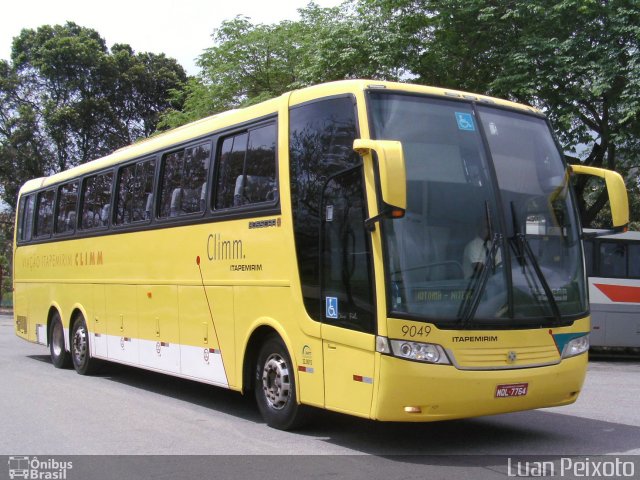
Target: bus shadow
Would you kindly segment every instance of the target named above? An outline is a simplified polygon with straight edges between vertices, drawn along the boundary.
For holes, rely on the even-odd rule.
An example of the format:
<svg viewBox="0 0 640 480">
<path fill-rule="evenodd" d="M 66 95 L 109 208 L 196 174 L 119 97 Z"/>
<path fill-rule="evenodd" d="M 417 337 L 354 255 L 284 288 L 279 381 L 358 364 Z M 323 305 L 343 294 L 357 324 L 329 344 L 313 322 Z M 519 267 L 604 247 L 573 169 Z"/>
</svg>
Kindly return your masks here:
<svg viewBox="0 0 640 480">
<path fill-rule="evenodd" d="M 259 423 L 262 421 L 252 395 L 243 396 L 237 392 L 190 380 L 112 362 L 106 362 L 100 361 L 98 371 L 91 376 L 104 379 L 160 395 L 177 399 L 216 411 Z M 53 368 L 50 355 L 27 355 L 27 358 L 40 362 L 48 364 Z M 69 371 L 74 374 L 72 366 Z"/>
<path fill-rule="evenodd" d="M 255 405 L 253 395 L 242 395 L 236 392 L 195 381 L 115 363 L 103 362 L 95 376 L 104 378 L 114 382 L 141 389 L 153 393 L 188 402 L 208 409 L 227 414 L 258 423 L 263 422 Z"/>
<path fill-rule="evenodd" d="M 48 355 L 27 355 L 27 358 L 45 363 L 52 365 L 51 357 L 47 354 Z"/>
<path fill-rule="evenodd" d="M 362 453 L 389 460 L 412 464 L 472 466 L 491 468 L 497 464 L 504 464 L 505 456 L 543 456 L 601 455 L 640 449 L 640 427 L 539 410 L 460 420 L 428 423 L 389 423 L 375 422 L 314 408 L 312 421 L 305 428 L 285 434 L 300 437 L 301 442 L 306 437 L 351 450 L 355 454 Z M 228 390 L 189 380 L 113 363 L 104 363 L 96 377 L 197 405 L 211 411 L 226 414 L 267 427 L 258 412 L 252 394 L 244 395 Z M 30 355 L 33 360 L 50 363 L 48 355 Z"/>
<path fill-rule="evenodd" d="M 589 351 L 589 360 L 592 362 L 601 362 L 622 363 L 620 364 L 630 363 L 637 364 L 640 360 L 640 349 L 636 348 L 636 349 L 619 350 L 605 351 L 607 350 L 593 351 Z"/>
<path fill-rule="evenodd" d="M 455 464 L 486 466 L 496 462 L 490 456 L 542 456 L 603 455 L 640 449 L 640 427 L 614 423 L 541 410 L 536 410 L 486 417 L 430 423 L 379 423 L 321 411 L 318 420 L 309 428 L 299 434 L 318 437 L 327 442 L 367 454 L 390 458 L 401 457 L 402 461 L 429 464 L 451 464 L 451 456 L 456 456 Z"/>
</svg>

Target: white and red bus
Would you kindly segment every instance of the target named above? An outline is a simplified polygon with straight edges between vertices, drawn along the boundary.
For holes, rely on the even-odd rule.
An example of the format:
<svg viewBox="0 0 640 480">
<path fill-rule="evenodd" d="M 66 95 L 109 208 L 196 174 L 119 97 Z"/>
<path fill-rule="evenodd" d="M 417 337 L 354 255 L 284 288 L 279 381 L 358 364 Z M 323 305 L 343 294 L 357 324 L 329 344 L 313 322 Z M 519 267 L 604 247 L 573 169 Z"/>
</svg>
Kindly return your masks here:
<svg viewBox="0 0 640 480">
<path fill-rule="evenodd" d="M 592 324 L 590 339 L 592 347 L 623 347 L 640 349 L 640 232 L 632 231 L 607 235 L 600 235 L 598 230 L 585 229 L 584 245 L 586 266 L 589 283 L 589 289 Z"/>
</svg>

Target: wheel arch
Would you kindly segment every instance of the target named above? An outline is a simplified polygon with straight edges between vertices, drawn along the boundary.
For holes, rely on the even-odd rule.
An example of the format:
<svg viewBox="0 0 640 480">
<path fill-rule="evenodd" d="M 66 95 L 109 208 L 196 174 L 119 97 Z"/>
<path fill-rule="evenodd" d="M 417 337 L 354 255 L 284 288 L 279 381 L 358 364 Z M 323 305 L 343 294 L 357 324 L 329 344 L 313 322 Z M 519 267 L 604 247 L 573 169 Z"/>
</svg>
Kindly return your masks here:
<svg viewBox="0 0 640 480">
<path fill-rule="evenodd" d="M 259 351 L 266 338 L 272 335 L 278 336 L 283 342 L 287 350 L 292 363 L 291 367 L 294 375 L 297 398 L 300 399 L 299 385 L 296 359 L 291 340 L 285 332 L 281 325 L 272 319 L 260 318 L 250 330 L 250 333 L 244 343 L 244 348 L 242 356 L 242 381 L 241 390 L 243 394 L 254 389 L 254 378 L 253 374 Z"/>
<path fill-rule="evenodd" d="M 49 346 L 51 341 L 51 329 L 53 321 L 54 315 L 57 314 L 62 324 L 64 330 L 64 323 L 60 307 L 57 303 L 53 302 L 50 306 L 47 315 L 47 323 L 46 327 L 47 337 L 47 346 Z M 66 349 L 66 344 L 65 347 Z"/>
</svg>

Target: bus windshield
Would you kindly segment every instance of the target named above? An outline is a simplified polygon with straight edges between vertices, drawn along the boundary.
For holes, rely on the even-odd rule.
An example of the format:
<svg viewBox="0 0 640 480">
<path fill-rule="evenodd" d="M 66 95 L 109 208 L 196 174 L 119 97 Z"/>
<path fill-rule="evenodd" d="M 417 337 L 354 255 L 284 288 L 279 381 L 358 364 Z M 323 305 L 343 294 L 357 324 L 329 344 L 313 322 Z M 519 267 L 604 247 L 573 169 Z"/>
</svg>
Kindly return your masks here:
<svg viewBox="0 0 640 480">
<path fill-rule="evenodd" d="M 577 214 L 570 191 L 568 173 L 546 121 L 541 117 L 486 105 L 414 95 L 377 91 L 369 93 L 373 138 L 402 141 L 407 175 L 407 210 L 404 218 L 384 221 L 382 225 L 390 316 L 428 321 L 446 328 L 489 326 L 504 328 L 566 324 L 587 312 L 585 280 Z"/>
</svg>

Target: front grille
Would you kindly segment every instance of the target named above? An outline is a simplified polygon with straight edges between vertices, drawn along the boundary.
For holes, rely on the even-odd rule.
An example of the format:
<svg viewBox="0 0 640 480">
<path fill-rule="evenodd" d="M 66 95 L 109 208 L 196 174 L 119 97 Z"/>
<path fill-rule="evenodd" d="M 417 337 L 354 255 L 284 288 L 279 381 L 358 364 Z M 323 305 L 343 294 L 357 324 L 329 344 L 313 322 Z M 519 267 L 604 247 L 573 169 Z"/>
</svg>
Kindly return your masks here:
<svg viewBox="0 0 640 480">
<path fill-rule="evenodd" d="M 491 347 L 459 348 L 449 352 L 453 354 L 457 367 L 464 369 L 491 369 L 522 368 L 557 363 L 561 359 L 557 349 L 554 345 L 542 345 L 544 346 L 522 347 Z"/>
</svg>

